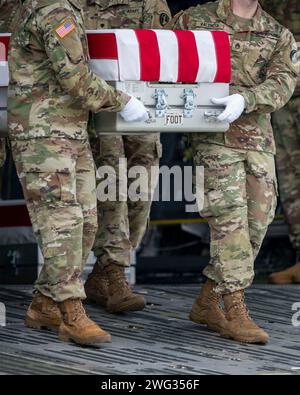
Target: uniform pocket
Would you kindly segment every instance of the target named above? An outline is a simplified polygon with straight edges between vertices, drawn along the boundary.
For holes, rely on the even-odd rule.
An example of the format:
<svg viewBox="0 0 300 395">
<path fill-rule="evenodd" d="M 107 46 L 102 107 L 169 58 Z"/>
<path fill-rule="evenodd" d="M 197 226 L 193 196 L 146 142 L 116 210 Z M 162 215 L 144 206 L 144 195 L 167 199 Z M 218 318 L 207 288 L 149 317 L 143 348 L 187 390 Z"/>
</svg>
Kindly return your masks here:
<svg viewBox="0 0 300 395">
<path fill-rule="evenodd" d="M 233 210 L 242 207 L 246 204 L 246 196 L 245 189 L 243 184 L 245 180 L 245 172 L 237 162 L 236 166 L 232 165 L 232 166 L 216 168 L 205 168 L 204 173 L 204 190 L 205 194 L 204 199 L 204 206 L 201 215 L 209 217 L 209 216 L 218 217 L 228 213 L 231 209 Z"/>
<path fill-rule="evenodd" d="M 31 201 L 45 203 L 49 204 L 62 203 L 76 203 L 75 188 L 75 178 L 73 182 L 70 173 L 54 172 L 25 172 L 25 188 L 24 193 L 27 199 Z"/>
<path fill-rule="evenodd" d="M 56 173 L 44 173 L 30 172 L 25 175 L 26 188 L 25 193 L 28 200 L 35 201 L 53 202 L 53 201 L 61 199 L 61 189 L 59 179 Z"/>
<path fill-rule="evenodd" d="M 40 141 L 37 139 L 24 142 L 17 142 L 14 148 L 15 156 L 19 165 L 19 173 L 24 181 L 25 185 L 25 196 L 32 201 L 41 201 L 47 203 L 61 202 L 76 203 L 76 184 L 75 167 L 76 163 L 71 156 L 72 148 L 68 146 L 67 140 L 63 149 L 61 144 L 43 139 Z"/>
</svg>

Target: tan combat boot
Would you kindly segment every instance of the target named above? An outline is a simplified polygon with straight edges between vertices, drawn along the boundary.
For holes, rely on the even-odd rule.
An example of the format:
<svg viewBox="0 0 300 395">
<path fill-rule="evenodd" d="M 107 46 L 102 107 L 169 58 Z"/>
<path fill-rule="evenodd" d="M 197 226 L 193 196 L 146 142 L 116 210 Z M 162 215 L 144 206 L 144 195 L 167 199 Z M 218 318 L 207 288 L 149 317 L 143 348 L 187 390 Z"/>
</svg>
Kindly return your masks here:
<svg viewBox="0 0 300 395">
<path fill-rule="evenodd" d="M 132 311 L 142 310 L 146 305 L 145 298 L 141 295 L 134 294 L 131 289 L 126 279 L 124 267 L 114 264 L 109 264 L 104 270 L 107 276 L 108 280 L 108 292 L 107 311 L 111 313 L 119 313 L 123 312 Z"/>
<path fill-rule="evenodd" d="M 101 329 L 98 325 L 88 318 L 82 304 L 81 299 L 69 299 L 59 304 L 63 319 L 63 321 L 59 328 L 59 338 L 63 341 L 69 341 L 71 340 L 80 345 L 95 346 L 111 341 L 111 335 Z"/>
<path fill-rule="evenodd" d="M 106 306 L 108 298 L 108 280 L 105 271 L 101 267 L 98 261 L 97 261 L 85 284 L 85 290 L 87 297 L 87 302 L 93 302 L 101 306 Z"/>
<path fill-rule="evenodd" d="M 224 313 L 220 305 L 221 297 L 214 290 L 216 285 L 214 281 L 208 279 L 202 287 L 200 292 L 193 305 L 189 316 L 190 320 L 198 324 L 207 325 L 208 328 L 214 331 L 219 333 L 226 325 L 227 321 Z"/>
<path fill-rule="evenodd" d="M 62 321 L 61 313 L 57 303 L 50 298 L 44 295 L 39 292 L 35 292 L 32 302 L 27 311 L 25 321 L 25 325 L 30 328 L 37 329 L 48 329 L 58 331 L 60 325 Z"/>
<path fill-rule="evenodd" d="M 295 283 L 296 284 L 300 284 L 300 262 L 298 262 L 298 263 L 291 267 L 285 270 L 280 272 L 274 273 L 269 277 L 269 282 L 273 284 L 291 284 Z"/>
<path fill-rule="evenodd" d="M 221 336 L 226 338 L 230 338 L 239 342 L 245 343 L 264 344 L 268 342 L 269 338 L 268 334 L 264 331 L 258 326 L 254 322 L 249 315 L 249 313 L 244 301 L 244 291 L 238 291 L 233 293 L 229 294 L 223 296 L 225 307 L 227 322 L 225 328 L 221 332 Z"/>
</svg>

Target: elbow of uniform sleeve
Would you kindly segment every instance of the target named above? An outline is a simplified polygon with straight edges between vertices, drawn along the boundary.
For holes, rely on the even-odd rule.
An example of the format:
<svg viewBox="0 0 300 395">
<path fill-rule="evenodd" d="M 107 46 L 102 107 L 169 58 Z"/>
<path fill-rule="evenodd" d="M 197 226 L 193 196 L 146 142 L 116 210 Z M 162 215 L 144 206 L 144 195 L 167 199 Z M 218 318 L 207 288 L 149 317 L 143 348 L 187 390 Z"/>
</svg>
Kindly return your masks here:
<svg viewBox="0 0 300 395">
<path fill-rule="evenodd" d="M 254 92 L 250 90 L 248 91 L 238 92 L 244 97 L 245 103 L 245 113 L 248 114 L 252 112 L 257 110 L 256 101 L 256 96 Z"/>
<path fill-rule="evenodd" d="M 291 95 L 283 97 L 279 95 L 275 91 L 271 92 L 267 96 L 264 90 L 268 88 L 261 87 L 261 89 L 255 89 L 251 91 L 241 93 L 245 100 L 245 113 L 248 114 L 254 112 L 269 114 L 276 111 L 280 109 L 287 103 L 291 96 Z"/>
<path fill-rule="evenodd" d="M 284 106 L 291 97 L 296 87 L 300 63 L 293 59 L 293 53 L 296 52 L 297 46 L 291 33 L 286 28 L 282 33 L 281 37 L 272 56 L 267 65 L 266 80 L 261 84 L 251 88 L 249 90 L 243 89 L 241 93 L 245 99 L 246 107 L 245 112 L 248 113 L 255 111 L 262 113 L 271 113 L 278 110 Z"/>
<path fill-rule="evenodd" d="M 283 105 L 278 105 L 278 101 L 274 98 L 275 99 L 270 99 L 266 97 L 264 97 L 264 93 L 262 93 L 255 89 L 254 90 L 250 90 L 246 92 L 240 92 L 240 94 L 244 97 L 245 101 L 245 108 L 244 113 L 249 114 L 253 112 L 265 113 L 269 114 L 281 108 L 282 106 Z M 262 88 L 263 92 L 264 88 Z"/>
<path fill-rule="evenodd" d="M 96 113 L 105 111 L 110 112 L 119 112 L 123 110 L 128 102 L 129 102 L 131 97 L 124 92 L 115 89 L 109 86 L 109 90 L 106 95 L 102 98 L 100 107 L 96 108 L 94 109 L 96 110 L 91 110 L 91 111 Z"/>
<path fill-rule="evenodd" d="M 250 113 L 256 111 L 263 113 L 271 113 L 279 110 L 288 102 L 292 95 L 296 86 L 296 78 L 288 78 L 274 79 L 270 78 L 264 83 L 258 86 L 253 89 L 246 91 L 240 92 L 244 98 L 246 104 L 245 109 L 245 113 Z"/>
</svg>

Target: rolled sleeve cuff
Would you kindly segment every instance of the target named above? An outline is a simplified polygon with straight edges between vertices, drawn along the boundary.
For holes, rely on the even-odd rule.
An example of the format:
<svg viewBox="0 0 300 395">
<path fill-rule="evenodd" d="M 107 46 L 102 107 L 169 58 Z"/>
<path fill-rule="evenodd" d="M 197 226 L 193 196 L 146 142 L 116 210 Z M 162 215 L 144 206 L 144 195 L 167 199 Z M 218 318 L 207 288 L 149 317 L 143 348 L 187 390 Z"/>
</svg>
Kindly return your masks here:
<svg viewBox="0 0 300 395">
<path fill-rule="evenodd" d="M 130 100 L 132 98 L 129 95 L 124 92 L 120 91 L 119 90 L 120 98 L 121 107 L 120 105 L 120 111 L 122 111 Z"/>
<path fill-rule="evenodd" d="M 231 86 L 230 89 L 230 94 L 238 94 L 242 95 L 245 101 L 245 108 L 244 113 L 246 114 L 256 111 L 256 98 L 255 93 L 251 90 L 244 90 L 246 89 L 238 86 Z"/>
</svg>

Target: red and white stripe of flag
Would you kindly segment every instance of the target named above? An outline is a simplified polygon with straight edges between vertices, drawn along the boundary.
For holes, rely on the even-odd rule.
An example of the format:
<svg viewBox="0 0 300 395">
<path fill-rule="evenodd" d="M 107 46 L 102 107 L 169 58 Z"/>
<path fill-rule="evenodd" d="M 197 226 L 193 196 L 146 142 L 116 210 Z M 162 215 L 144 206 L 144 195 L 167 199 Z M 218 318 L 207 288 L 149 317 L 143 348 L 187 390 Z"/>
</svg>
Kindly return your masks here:
<svg viewBox="0 0 300 395">
<path fill-rule="evenodd" d="M 10 34 L 0 34 L 0 87 L 3 86 L 8 86 L 9 76 L 7 63 L 8 53 L 8 47 L 10 38 Z"/>
<path fill-rule="evenodd" d="M 214 83 L 218 82 L 229 83 L 231 78 L 230 43 L 228 33 L 221 31 L 180 31 L 158 30 L 136 30 L 122 29 L 120 30 L 100 30 L 87 32 L 88 38 L 92 70 L 107 81 L 139 81 L 182 82 L 192 83 L 199 82 L 207 82 Z M 0 86 L 6 86 L 8 82 L 7 57 L 10 34 L 0 34 Z"/>
<path fill-rule="evenodd" d="M 198 82 L 220 82 L 229 83 L 231 78 L 230 43 L 228 33 L 221 31 L 179 31 L 157 30 L 133 30 L 124 29 L 120 30 L 112 30 L 92 31 L 88 33 L 92 69 L 103 78 L 107 80 L 136 81 L 187 82 L 191 83 Z"/>
</svg>

